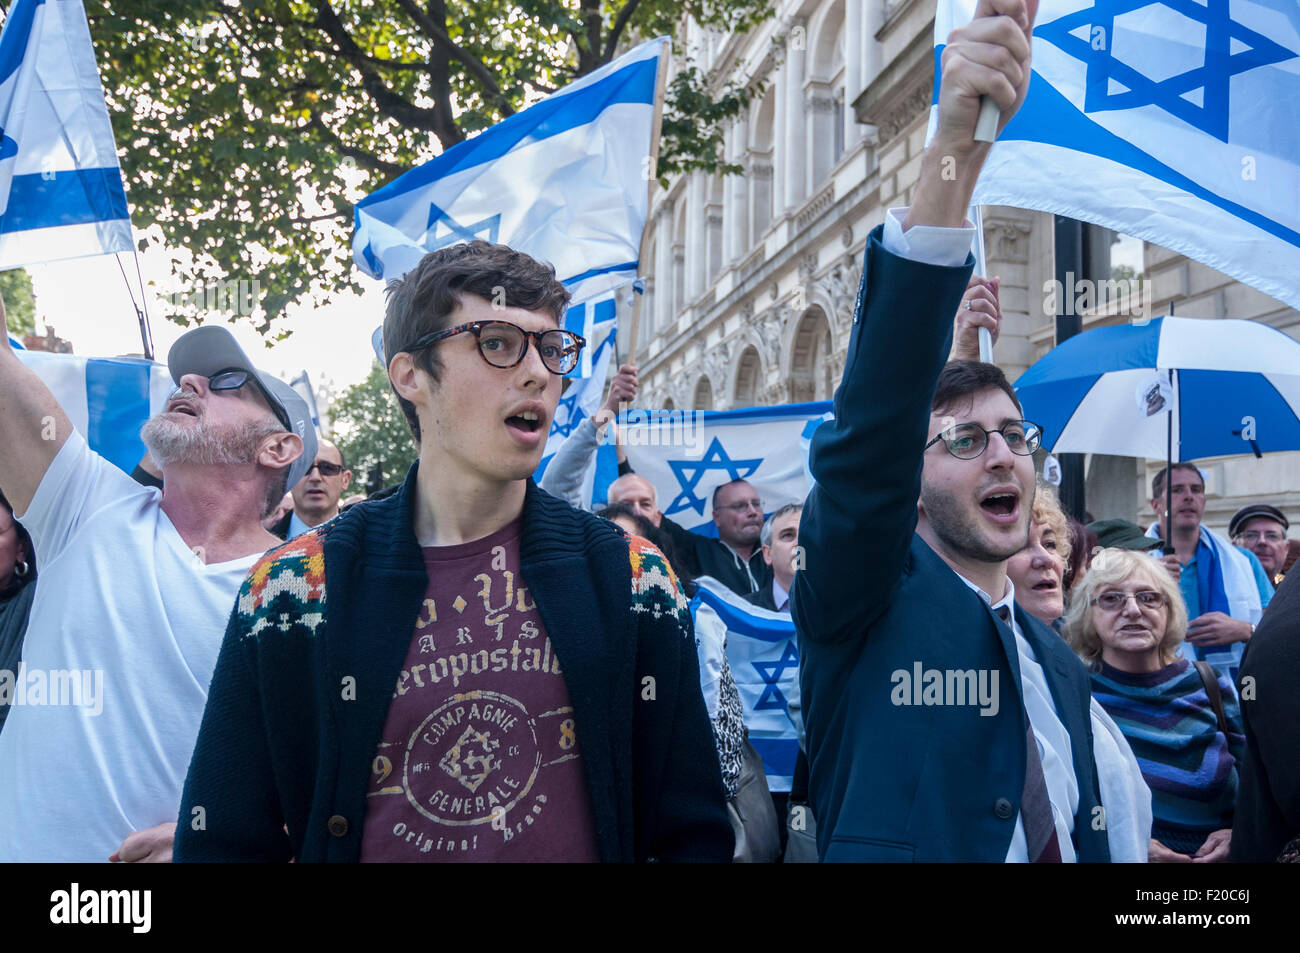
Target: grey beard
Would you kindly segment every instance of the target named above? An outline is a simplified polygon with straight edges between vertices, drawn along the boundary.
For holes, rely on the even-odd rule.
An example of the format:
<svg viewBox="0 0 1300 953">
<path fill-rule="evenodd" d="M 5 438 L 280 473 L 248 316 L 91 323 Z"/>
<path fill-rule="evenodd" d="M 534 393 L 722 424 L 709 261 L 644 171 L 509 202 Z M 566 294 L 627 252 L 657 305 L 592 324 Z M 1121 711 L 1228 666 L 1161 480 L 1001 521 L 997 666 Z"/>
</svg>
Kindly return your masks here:
<svg viewBox="0 0 1300 953">
<path fill-rule="evenodd" d="M 245 423 L 234 427 L 213 428 L 200 416 L 194 425 L 182 425 L 159 414 L 151 418 L 142 428 L 140 436 L 154 460 L 160 467 L 181 463 L 204 465 L 246 465 L 256 462 L 259 445 L 263 438 L 282 429 L 277 421 L 265 420 Z"/>
</svg>

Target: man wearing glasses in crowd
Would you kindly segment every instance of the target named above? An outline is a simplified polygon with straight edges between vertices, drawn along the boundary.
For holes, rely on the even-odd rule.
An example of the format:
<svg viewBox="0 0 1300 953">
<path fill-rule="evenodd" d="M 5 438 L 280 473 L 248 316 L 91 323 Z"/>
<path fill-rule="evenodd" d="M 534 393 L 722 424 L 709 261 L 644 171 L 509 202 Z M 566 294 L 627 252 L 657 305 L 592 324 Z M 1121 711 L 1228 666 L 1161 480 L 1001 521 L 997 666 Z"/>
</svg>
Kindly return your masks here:
<svg viewBox="0 0 1300 953">
<path fill-rule="evenodd" d="M 182 799 L 176 851 L 179 860 L 350 861 L 534 861 L 731 860 L 734 840 L 699 678 L 688 603 L 668 563 L 652 545 L 539 490 L 533 481 L 566 373 L 576 365 L 584 341 L 559 326 L 569 296 L 552 269 L 506 247 L 475 241 L 432 252 L 390 289 L 383 338 L 389 376 L 420 453 L 397 494 L 361 504 L 277 550 L 256 566 L 240 592 L 222 650 Z"/>
<path fill-rule="evenodd" d="M 336 444 L 321 438 L 315 460 L 302 479 L 291 491 L 293 507 L 279 522 L 270 527 L 270 531 L 281 539 L 292 539 L 338 516 L 342 496 L 349 486 L 352 474 L 345 464 L 341 450 Z"/>
<path fill-rule="evenodd" d="M 771 585 L 772 567 L 763 560 L 760 537 L 765 520 L 762 501 L 756 489 L 742 478 L 717 486 L 712 496 L 712 516 L 719 536 L 715 539 L 692 532 L 665 516 L 660 518 L 659 527 L 669 534 L 675 548 L 691 574 L 711 576 L 739 595 L 745 595 Z M 612 485 L 610 499 L 615 501 Z M 627 475 L 619 480 L 631 481 Z"/>
<path fill-rule="evenodd" d="M 982 95 L 995 102 L 1004 124 L 1021 105 L 1028 87 L 1034 0 L 981 0 L 971 23 L 952 32 L 944 51 L 936 134 L 924 156 L 910 209 L 893 209 L 870 238 L 834 417 L 814 435 L 810 467 L 816 483 L 805 504 L 799 532 L 806 559 L 790 600 L 801 643 L 801 676 L 812 799 L 823 860 L 1045 862 L 1109 859 L 1090 734 L 1089 687 L 1085 670 L 1060 637 L 1017 606 L 1005 562 L 1028 541 L 1039 430 L 1024 417 L 1013 390 L 997 366 L 967 361 L 945 362 L 952 339 L 953 316 L 971 274 L 973 229 L 964 219 L 988 146 L 972 140 Z"/>
<path fill-rule="evenodd" d="M 0 861 L 168 860 L 177 807 L 230 607 L 249 568 L 276 540 L 259 523 L 315 457 L 315 437 L 306 405 L 286 384 L 255 370 L 228 331 L 209 325 L 184 334 L 169 351 L 168 366 L 178 389 L 140 432 L 163 476 L 164 489 L 142 486 L 92 450 L 43 382 L 16 358 L 7 340 L 0 350 L 0 484 L 33 540 L 42 571 L 23 647 L 23 670 L 0 694 L 11 707 L 0 746 Z"/>
</svg>

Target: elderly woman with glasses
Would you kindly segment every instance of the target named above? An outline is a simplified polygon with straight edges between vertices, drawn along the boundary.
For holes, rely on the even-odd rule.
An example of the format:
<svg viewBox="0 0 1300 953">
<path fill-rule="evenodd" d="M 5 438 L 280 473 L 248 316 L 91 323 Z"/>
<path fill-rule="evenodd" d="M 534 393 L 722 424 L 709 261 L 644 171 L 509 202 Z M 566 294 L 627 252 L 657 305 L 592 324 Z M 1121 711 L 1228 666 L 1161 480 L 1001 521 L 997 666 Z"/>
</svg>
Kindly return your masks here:
<svg viewBox="0 0 1300 953">
<path fill-rule="evenodd" d="M 1187 614 L 1177 585 L 1156 561 L 1133 552 L 1112 548 L 1099 551 L 1079 588 L 1073 593 L 1065 627 L 1070 645 L 1092 667 L 1092 693 L 1118 724 L 1131 745 L 1153 795 L 1152 862 L 1212 862 L 1227 861 L 1238 782 L 1238 764 L 1244 753 L 1244 732 L 1237 697 L 1227 679 L 1177 656 L 1187 628 Z"/>
<path fill-rule="evenodd" d="M 1146 862 L 1152 823 L 1151 793 L 1143 777 L 1141 768 L 1120 728 L 1093 697 L 1090 706 L 1096 768 L 1112 862 Z M 1067 519 L 1050 484 L 1038 484 L 1031 510 L 1028 545 L 1007 560 L 1007 574 L 1015 590 L 1015 600 L 1024 610 L 1058 631 L 1065 611 L 1066 590 L 1063 581 L 1072 546 Z"/>
</svg>

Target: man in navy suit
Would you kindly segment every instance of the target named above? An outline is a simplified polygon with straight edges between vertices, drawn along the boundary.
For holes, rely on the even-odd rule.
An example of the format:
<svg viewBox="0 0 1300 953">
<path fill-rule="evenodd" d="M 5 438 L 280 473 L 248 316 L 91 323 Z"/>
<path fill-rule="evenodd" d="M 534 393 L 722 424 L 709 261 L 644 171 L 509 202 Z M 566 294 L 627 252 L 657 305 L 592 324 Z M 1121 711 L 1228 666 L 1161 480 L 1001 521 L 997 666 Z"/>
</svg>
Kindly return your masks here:
<svg viewBox="0 0 1300 953">
<path fill-rule="evenodd" d="M 1093 759 L 1087 673 L 1060 638 L 1017 607 L 1005 560 L 1026 545 L 1035 476 L 1032 454 L 1040 438 L 999 369 L 973 361 L 946 363 L 954 317 L 973 267 L 966 212 L 988 145 L 972 141 L 981 95 L 993 99 L 1006 122 L 1023 101 L 1029 80 L 1029 38 L 1037 0 L 981 0 L 972 24 L 952 32 L 944 53 L 937 133 L 925 155 L 910 209 L 893 209 L 869 239 L 842 382 L 835 396 L 835 419 L 816 431 L 810 461 L 816 485 L 806 503 L 799 532 L 807 567 L 796 574 L 791 604 L 799 635 L 811 792 L 823 860 L 948 861 L 1103 861 L 1109 858 Z"/>
</svg>

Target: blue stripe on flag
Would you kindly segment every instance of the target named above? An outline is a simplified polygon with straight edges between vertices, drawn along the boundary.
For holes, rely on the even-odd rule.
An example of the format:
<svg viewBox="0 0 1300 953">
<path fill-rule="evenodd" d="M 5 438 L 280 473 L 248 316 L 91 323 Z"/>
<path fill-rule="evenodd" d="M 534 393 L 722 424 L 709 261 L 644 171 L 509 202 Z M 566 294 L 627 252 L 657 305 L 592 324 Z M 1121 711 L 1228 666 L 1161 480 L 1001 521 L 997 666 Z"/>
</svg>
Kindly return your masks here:
<svg viewBox="0 0 1300 953">
<path fill-rule="evenodd" d="M 1211 191 L 1080 113 L 1073 103 L 1034 70 L 1025 103 L 997 137 L 1002 142 L 1017 141 L 1036 142 L 1075 150 L 1126 166 L 1172 186 L 1221 209 L 1294 246 L 1300 247 L 1300 233 L 1253 210 Z M 944 45 L 937 45 L 934 50 L 935 62 L 934 97 L 941 81 L 940 63 Z M 1084 208 L 1067 214 L 1090 221 Z"/>
<path fill-rule="evenodd" d="M 763 761 L 765 773 L 768 777 L 770 788 L 776 778 L 787 780 L 782 790 L 790 790 L 788 780 L 793 777 L 799 749 L 798 740 L 757 737 L 751 732 L 749 740 Z"/>
<path fill-rule="evenodd" d="M 601 275 L 621 271 L 630 270 L 634 271 L 638 268 L 639 262 L 635 260 L 605 267 L 591 269 L 570 278 L 564 279 L 565 285 L 571 285 L 584 280 Z"/>
<path fill-rule="evenodd" d="M 130 218 L 118 168 L 95 168 L 55 172 L 50 179 L 44 172 L 13 176 L 8 206 L 0 223 L 0 233 L 11 233 L 43 228 L 100 222 Z"/>
<path fill-rule="evenodd" d="M 18 0 L 11 8 L 4 24 L 3 35 L 0 39 L 0 84 L 9 79 L 21 65 L 26 53 L 37 7 L 43 4 L 45 0 Z"/>
<path fill-rule="evenodd" d="M 603 505 L 607 504 L 607 495 L 609 486 L 618 478 L 618 470 L 617 447 L 614 443 L 602 443 L 597 447 L 596 458 L 596 467 L 593 485 L 592 506 Z"/>
<path fill-rule="evenodd" d="M 130 473 L 144 455 L 145 449 L 139 438 L 139 430 L 150 416 L 150 363 L 142 360 L 114 359 L 91 359 L 86 362 L 85 376 L 88 414 L 88 445 L 94 450 L 124 471 Z"/>
<path fill-rule="evenodd" d="M 759 618 L 743 610 L 739 609 L 704 585 L 700 585 L 697 591 L 698 598 L 709 605 L 718 615 L 729 630 L 746 636 L 772 643 L 787 641 L 793 636 L 793 626 L 789 617 L 782 620 Z"/>
<path fill-rule="evenodd" d="M 394 198 L 450 175 L 500 158 L 526 140 L 539 141 L 590 123 L 610 106 L 619 103 L 654 104 L 658 63 L 657 58 L 648 58 L 629 65 L 595 83 L 571 94 L 541 101 L 449 149 L 428 162 L 405 173 L 388 185 L 362 199 L 355 207 L 359 209 Z"/>
</svg>

